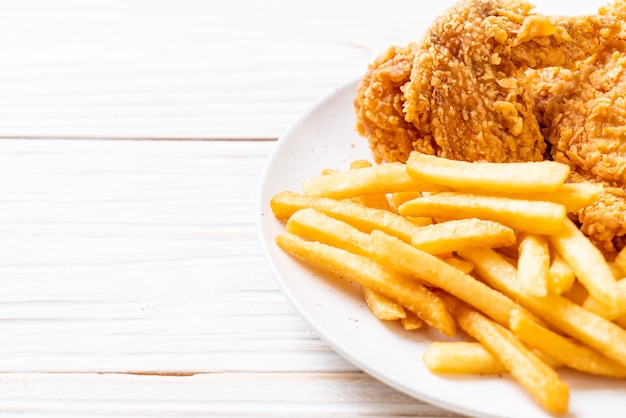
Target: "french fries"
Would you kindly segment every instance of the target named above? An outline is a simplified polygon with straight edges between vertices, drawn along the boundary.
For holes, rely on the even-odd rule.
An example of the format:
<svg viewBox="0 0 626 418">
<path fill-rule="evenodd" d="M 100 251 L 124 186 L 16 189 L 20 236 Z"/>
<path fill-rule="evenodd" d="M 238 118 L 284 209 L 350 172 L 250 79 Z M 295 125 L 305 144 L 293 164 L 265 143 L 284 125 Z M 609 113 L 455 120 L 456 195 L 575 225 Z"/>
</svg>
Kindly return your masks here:
<svg viewBox="0 0 626 418">
<path fill-rule="evenodd" d="M 517 230 L 539 234 L 549 234 L 559 231 L 566 216 L 565 206 L 550 202 L 519 200 L 504 197 L 448 192 L 441 192 L 408 201 L 399 207 L 399 213 L 404 216 L 437 217 L 448 219 L 455 219 L 476 218 L 498 222 Z"/>
<path fill-rule="evenodd" d="M 550 264 L 550 255 L 547 240 L 543 236 L 532 234 L 524 234 L 520 240 L 519 246 L 518 275 L 519 280 L 524 283 L 529 292 L 537 296 L 545 296 L 548 291 L 548 279 Z"/>
<path fill-rule="evenodd" d="M 407 172 L 403 163 L 389 163 L 389 164 L 366 167 L 335 173 L 331 176 L 323 175 L 302 182 L 302 190 L 305 195 L 341 199 L 362 195 L 412 191 L 438 191 L 449 190 L 445 186 L 433 185 L 410 176 Z"/>
<path fill-rule="evenodd" d="M 390 321 L 407 318 L 407 314 L 403 307 L 384 295 L 367 287 L 362 288 L 363 297 L 374 316 L 381 320 L 386 320 Z"/>
<path fill-rule="evenodd" d="M 389 270 L 385 269 L 366 257 L 354 254 L 342 249 L 317 242 L 306 241 L 292 234 L 284 234 L 276 237 L 276 242 L 283 250 L 308 263 L 343 278 L 348 279 L 382 294 L 415 313 L 427 323 L 449 337 L 455 335 L 456 325 L 444 304 L 438 296 L 416 281 Z"/>
<path fill-rule="evenodd" d="M 522 386 L 531 393 L 533 397 L 549 411 L 558 414 L 567 412 L 569 397 L 569 390 L 566 384 L 561 380 L 556 371 L 544 362 L 513 335 L 511 331 L 485 317 L 477 311 L 462 303 L 452 305 L 451 309 L 459 325 L 469 334 L 475 338 L 498 359 Z"/>
<path fill-rule="evenodd" d="M 618 363 L 626 366 L 626 330 L 590 311 L 560 296 L 549 294 L 541 298 L 531 296 L 517 279 L 517 270 L 494 251 L 489 249 L 475 249 L 462 252 L 462 257 L 472 262 L 482 278 L 491 285 L 518 302 L 536 315 L 564 333 L 573 337 L 604 354 Z"/>
<path fill-rule="evenodd" d="M 548 237 L 549 241 L 570 266 L 578 279 L 598 301 L 610 311 L 615 311 L 619 310 L 620 301 L 616 299 L 617 294 L 616 281 L 608 264 L 601 253 L 569 219 L 565 219 L 560 230 Z"/>
<path fill-rule="evenodd" d="M 426 350 L 423 356 L 423 360 L 428 369 L 436 373 L 461 374 L 498 374 L 507 372 L 506 368 L 499 359 L 495 356 L 481 344 L 476 342 L 432 342 Z"/>
<path fill-rule="evenodd" d="M 608 359 L 604 356 L 573 339 L 562 336 L 542 326 L 521 311 L 516 310 L 511 312 L 511 322 L 510 327 L 520 340 L 529 346 L 537 349 L 564 365 L 583 372 L 599 375 L 622 378 L 626 377 L 626 367 Z"/>
<path fill-rule="evenodd" d="M 377 209 L 368 208 L 357 203 L 343 200 L 339 201 L 331 199 L 307 196 L 287 191 L 277 194 L 270 203 L 275 216 L 280 219 L 286 220 L 299 210 L 306 208 L 313 208 L 329 215 L 348 222 L 367 233 L 375 229 L 382 230 L 410 242 L 413 235 L 419 232 L 419 225 L 404 217 L 388 211 Z"/>
<path fill-rule="evenodd" d="M 406 163 L 375 165 L 361 160 L 353 162 L 348 171 L 332 170 L 302 183 L 302 193 L 287 191 L 276 194 L 269 202 L 276 218 L 284 222 L 286 233 L 276 236 L 276 243 L 286 252 L 316 268 L 361 286 L 363 299 L 374 316 L 383 321 L 398 321 L 405 330 L 416 332 L 430 327 L 452 338 L 459 327 L 476 340 L 469 342 L 433 342 L 422 357 L 427 368 L 436 373 L 486 374 L 509 373 L 547 410 L 558 415 L 568 410 L 569 390 L 556 369 L 568 368 L 595 375 L 621 379 L 626 377 L 626 280 L 626 249 L 611 264 L 567 216 L 594 202 L 603 186 L 589 183 L 566 183 L 570 168 L 557 162 L 495 164 L 451 161 L 414 152 Z"/>
<path fill-rule="evenodd" d="M 407 161 L 407 172 L 411 177 L 428 183 L 442 185 L 458 190 L 478 190 L 490 192 L 525 193 L 554 191 L 565 182 L 570 172 L 569 166 L 555 162 L 548 161 L 521 163 L 474 163 L 444 159 L 414 151 Z"/>
<path fill-rule="evenodd" d="M 562 257 L 557 253 L 552 254 L 552 258 L 548 273 L 548 288 L 551 293 L 559 295 L 569 290 L 573 285 L 576 279 L 576 275 L 572 269 Z"/>
</svg>

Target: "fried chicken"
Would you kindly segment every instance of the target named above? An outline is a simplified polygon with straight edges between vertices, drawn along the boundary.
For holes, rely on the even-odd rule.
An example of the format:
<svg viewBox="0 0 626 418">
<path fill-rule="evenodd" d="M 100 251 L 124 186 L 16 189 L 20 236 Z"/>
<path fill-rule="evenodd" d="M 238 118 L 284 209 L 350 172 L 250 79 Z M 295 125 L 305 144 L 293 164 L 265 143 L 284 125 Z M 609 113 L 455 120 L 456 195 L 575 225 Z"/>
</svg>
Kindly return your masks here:
<svg viewBox="0 0 626 418">
<path fill-rule="evenodd" d="M 422 138 L 413 124 L 405 120 L 403 111 L 404 101 L 402 86 L 408 82 L 413 66 L 417 43 L 412 43 L 404 47 L 393 46 L 377 58 L 373 63 L 369 65 L 369 69 L 359 84 L 354 104 L 357 115 L 357 131 L 362 135 L 368 138 L 375 158 L 378 163 L 385 161 L 406 161 L 411 151 L 416 150 L 433 155 L 435 151 L 434 144 Z"/>
<path fill-rule="evenodd" d="M 354 103 L 357 116 L 357 130 L 368 139 L 374 159 L 378 162 L 405 161 L 413 150 L 457 160 L 502 162 L 553 159 L 572 166 L 572 181 L 590 180 L 604 184 L 605 190 L 597 202 L 579 212 L 578 220 L 583 231 L 610 258 L 626 244 L 626 46 L 623 33 L 626 20 L 626 1 L 619 0 L 594 15 L 570 17 L 546 16 L 532 13 L 533 6 L 523 0 L 461 0 L 435 20 L 421 41 L 402 47 L 392 47 L 371 64 L 359 85 Z"/>
<path fill-rule="evenodd" d="M 552 18 L 531 13 L 533 6 L 522 0 L 462 0 L 436 19 L 420 43 L 391 48 L 373 63 L 359 85 L 355 102 L 358 131 L 368 138 L 376 161 L 405 161 L 412 149 L 448 158 L 472 161 L 484 160 L 496 162 L 540 160 L 544 158 L 545 144 L 533 111 L 534 102 L 527 88 L 525 69 L 567 64 L 591 55 L 611 36 L 617 25 L 610 19 L 595 15 L 582 18 Z"/>
<path fill-rule="evenodd" d="M 577 214 L 581 228 L 605 254 L 611 256 L 624 247 L 626 239 L 626 41 L 618 38 L 613 40 L 587 59 L 577 62 L 574 68 L 568 69 L 556 67 L 531 73 L 533 92 L 537 102 L 536 113 L 541 122 L 543 133 L 551 148 L 551 158 L 569 165 L 574 172 L 573 180 L 588 180 L 605 184 L 605 191 L 599 201 Z M 626 3 L 618 2 L 601 12 L 626 22 Z"/>
</svg>

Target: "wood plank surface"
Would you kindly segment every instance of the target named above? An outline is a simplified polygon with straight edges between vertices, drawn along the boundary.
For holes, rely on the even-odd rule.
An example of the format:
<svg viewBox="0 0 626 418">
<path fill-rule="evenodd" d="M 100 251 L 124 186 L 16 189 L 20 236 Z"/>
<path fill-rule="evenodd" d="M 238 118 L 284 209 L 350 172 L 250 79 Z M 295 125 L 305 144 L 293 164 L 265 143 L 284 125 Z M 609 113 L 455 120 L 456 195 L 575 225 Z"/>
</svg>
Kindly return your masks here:
<svg viewBox="0 0 626 418">
<path fill-rule="evenodd" d="M 370 0 L 361 2 L 324 0 L 297 2 L 270 0 L 259 2 L 248 0 L 158 0 L 102 0 L 85 2 L 77 0 L 22 0 L 0 4 L 0 49 L 3 53 L 0 72 L 0 137 L 56 137 L 241 138 L 275 138 L 316 100 L 363 73 L 371 60 L 390 45 L 416 40 L 441 6 L 424 8 L 421 1 L 393 1 L 388 8 Z"/>
<path fill-rule="evenodd" d="M 256 220 L 258 179 L 275 142 L 243 141 L 14 140 L 0 140 L 0 176 L 0 276 L 3 288 L 0 298 L 0 323 L 4 343 L 0 345 L 0 415 L 41 416 L 93 415 L 104 416 L 368 416 L 454 416 L 401 394 L 359 371 L 329 348 L 305 323 L 282 295 L 266 263 L 259 244 Z"/>
</svg>

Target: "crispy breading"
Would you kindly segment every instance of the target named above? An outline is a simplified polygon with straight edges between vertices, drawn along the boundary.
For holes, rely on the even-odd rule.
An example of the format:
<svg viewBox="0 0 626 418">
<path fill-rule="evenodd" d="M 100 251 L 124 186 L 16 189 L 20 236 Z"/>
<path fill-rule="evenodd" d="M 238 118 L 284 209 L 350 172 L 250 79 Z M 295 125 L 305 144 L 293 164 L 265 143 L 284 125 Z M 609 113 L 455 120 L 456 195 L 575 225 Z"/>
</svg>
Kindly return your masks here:
<svg viewBox="0 0 626 418">
<path fill-rule="evenodd" d="M 582 210 L 578 215 L 581 228 L 610 259 L 624 246 L 626 238 L 626 42 L 618 36 L 587 59 L 578 61 L 573 68 L 567 69 L 556 67 L 537 71 L 529 76 L 534 80 L 532 86 L 537 102 L 535 111 L 541 122 L 544 135 L 551 147 L 551 158 L 569 165 L 575 173 L 572 180 L 590 180 L 604 184 L 607 188 L 598 202 Z M 625 21 L 626 15 L 626 2 L 620 1 L 600 10 L 604 15 Z"/>
<path fill-rule="evenodd" d="M 388 161 L 406 161 L 411 151 L 418 150 L 424 153 L 434 154 L 436 144 L 420 135 L 413 124 L 405 120 L 403 111 L 404 95 L 401 89 L 409 80 L 412 69 L 417 43 L 412 43 L 403 47 L 395 46 L 391 47 L 370 64 L 368 70 L 359 84 L 354 104 L 357 116 L 357 131 L 362 135 L 369 138 L 373 154 L 377 162 Z"/>
<path fill-rule="evenodd" d="M 545 16 L 533 13 L 531 4 L 523 0 L 461 0 L 435 19 L 421 41 L 402 47 L 392 47 L 372 63 L 359 85 L 354 103 L 357 114 L 357 130 L 368 139 L 375 161 L 405 161 L 413 150 L 457 160 L 501 162 L 552 159 L 570 164 L 574 174 L 571 181 L 591 180 L 609 187 L 598 202 L 577 214 L 581 229 L 610 257 L 626 244 L 625 210 L 626 162 L 626 70 L 626 0 L 620 0 L 588 16 Z"/>
<path fill-rule="evenodd" d="M 359 84 L 355 105 L 357 113 L 357 129 L 368 138 L 376 161 L 404 161 L 412 149 L 449 158 L 471 161 L 484 160 L 496 162 L 542 160 L 546 147 L 533 111 L 534 101 L 527 88 L 525 69 L 567 64 L 590 55 L 616 31 L 616 24 L 611 18 L 596 15 L 578 18 L 548 17 L 532 13 L 532 4 L 522 0 L 462 0 L 436 19 L 420 42 L 401 47 L 392 47 L 375 61 Z"/>
</svg>

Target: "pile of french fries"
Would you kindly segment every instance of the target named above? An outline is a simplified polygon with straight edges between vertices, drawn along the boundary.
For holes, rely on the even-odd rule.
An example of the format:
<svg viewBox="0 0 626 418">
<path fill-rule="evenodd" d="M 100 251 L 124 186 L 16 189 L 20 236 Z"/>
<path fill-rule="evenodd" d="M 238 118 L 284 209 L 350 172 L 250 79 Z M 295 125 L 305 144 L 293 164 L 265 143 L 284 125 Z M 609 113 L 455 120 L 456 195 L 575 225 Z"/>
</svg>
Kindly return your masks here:
<svg viewBox="0 0 626 418">
<path fill-rule="evenodd" d="M 286 232 L 276 237 L 277 244 L 288 253 L 317 268 L 361 286 L 364 299 L 375 317 L 387 321 L 400 321 L 406 330 L 431 327 L 451 338 L 461 331 L 472 339 L 432 342 L 423 358 L 426 366 L 434 373 L 488 374 L 508 372 L 548 411 L 558 414 L 568 411 L 569 389 L 557 372 L 561 367 L 613 378 L 626 378 L 626 279 L 626 250 L 609 262 L 568 217 L 596 200 L 603 187 L 593 183 L 566 183 L 571 170 L 566 165 L 550 161 L 519 163 L 471 163 L 454 161 L 414 152 L 406 163 L 375 165 L 363 160 L 354 161 L 347 171 L 328 170 L 302 183 L 302 192 L 284 191 L 274 196 L 270 203 L 275 216 L 286 223 Z"/>
</svg>

